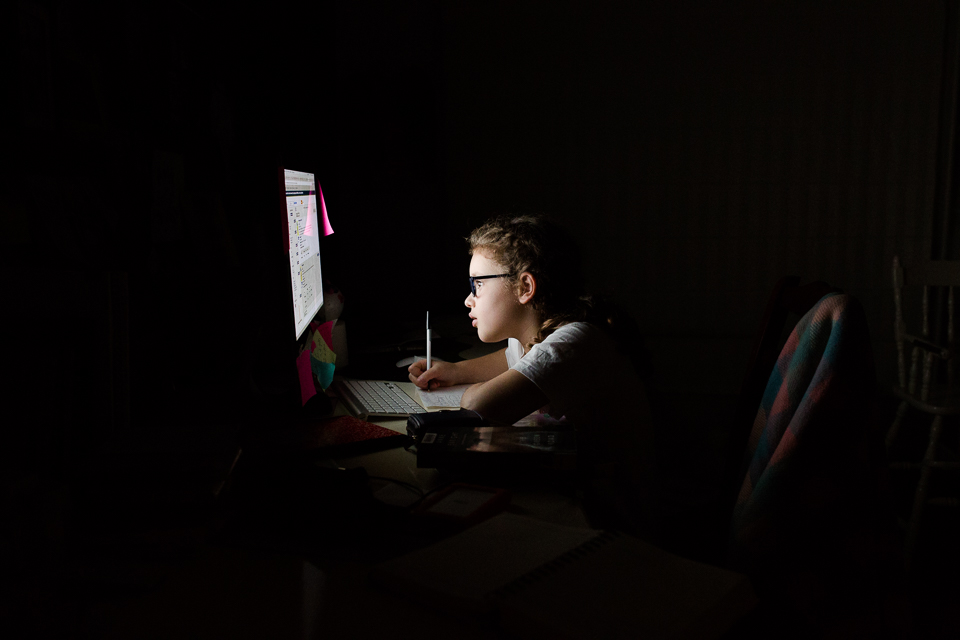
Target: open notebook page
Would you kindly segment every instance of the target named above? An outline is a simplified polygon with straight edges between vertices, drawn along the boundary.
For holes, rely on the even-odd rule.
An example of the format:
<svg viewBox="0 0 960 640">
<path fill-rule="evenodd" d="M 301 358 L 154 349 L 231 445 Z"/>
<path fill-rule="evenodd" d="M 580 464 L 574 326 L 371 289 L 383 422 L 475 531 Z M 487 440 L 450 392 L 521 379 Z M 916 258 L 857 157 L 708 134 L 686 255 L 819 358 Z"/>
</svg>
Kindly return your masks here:
<svg viewBox="0 0 960 640">
<path fill-rule="evenodd" d="M 459 408 L 461 399 L 466 389 L 470 387 L 470 384 L 450 386 L 431 391 L 426 391 L 418 388 L 417 390 L 421 404 L 425 407 L 430 408 L 434 407 L 439 408 Z"/>
</svg>

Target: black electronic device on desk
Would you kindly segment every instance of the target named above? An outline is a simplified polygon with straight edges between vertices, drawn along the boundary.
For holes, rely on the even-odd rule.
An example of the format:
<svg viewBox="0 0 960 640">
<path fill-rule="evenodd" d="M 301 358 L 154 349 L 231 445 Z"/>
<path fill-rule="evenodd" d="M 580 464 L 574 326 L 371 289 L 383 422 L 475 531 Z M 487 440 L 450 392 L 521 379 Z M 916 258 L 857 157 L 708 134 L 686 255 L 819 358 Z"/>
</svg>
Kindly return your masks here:
<svg viewBox="0 0 960 640">
<path fill-rule="evenodd" d="M 407 433 L 415 438 L 417 453 L 417 467 L 464 470 L 542 469 L 571 470 L 576 468 L 577 451 L 575 431 L 571 428 L 522 427 L 490 424 L 479 414 L 471 410 L 462 409 L 411 416 L 408 420 Z"/>
</svg>

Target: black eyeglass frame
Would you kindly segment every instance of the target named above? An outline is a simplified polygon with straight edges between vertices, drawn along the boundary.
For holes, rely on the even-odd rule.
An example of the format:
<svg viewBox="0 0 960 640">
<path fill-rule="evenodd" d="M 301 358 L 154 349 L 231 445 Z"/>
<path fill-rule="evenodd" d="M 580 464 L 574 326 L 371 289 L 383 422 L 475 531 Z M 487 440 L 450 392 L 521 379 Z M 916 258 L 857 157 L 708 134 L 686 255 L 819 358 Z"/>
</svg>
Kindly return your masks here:
<svg viewBox="0 0 960 640">
<path fill-rule="evenodd" d="M 491 275 L 475 276 L 468 276 L 470 284 L 471 293 L 475 297 L 477 296 L 475 280 L 480 280 L 487 279 L 509 277 L 514 274 L 506 273 L 504 274 Z"/>
</svg>

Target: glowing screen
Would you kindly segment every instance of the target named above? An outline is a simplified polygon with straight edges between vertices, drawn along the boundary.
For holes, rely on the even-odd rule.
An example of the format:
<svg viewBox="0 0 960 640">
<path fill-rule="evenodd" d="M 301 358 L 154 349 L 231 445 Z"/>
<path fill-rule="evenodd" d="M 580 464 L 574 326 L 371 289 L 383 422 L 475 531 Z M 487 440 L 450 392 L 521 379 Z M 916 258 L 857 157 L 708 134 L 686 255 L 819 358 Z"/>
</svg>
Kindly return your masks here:
<svg viewBox="0 0 960 640">
<path fill-rule="evenodd" d="M 319 236 L 323 229 L 318 225 L 316 185 L 313 174 L 284 169 L 284 182 L 289 243 L 289 253 L 296 337 L 300 337 L 323 304 L 323 292 L 319 250 Z"/>
</svg>

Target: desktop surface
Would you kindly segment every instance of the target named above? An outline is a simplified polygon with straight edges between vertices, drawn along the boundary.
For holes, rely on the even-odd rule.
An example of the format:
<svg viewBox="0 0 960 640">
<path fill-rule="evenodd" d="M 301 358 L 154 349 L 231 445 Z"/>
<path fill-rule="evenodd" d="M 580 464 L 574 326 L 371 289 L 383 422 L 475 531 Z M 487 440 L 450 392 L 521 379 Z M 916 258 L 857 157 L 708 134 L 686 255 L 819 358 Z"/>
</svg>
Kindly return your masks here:
<svg viewBox="0 0 960 640">
<path fill-rule="evenodd" d="M 402 597 L 373 588 L 367 580 L 372 565 L 433 543 L 450 534 L 450 530 L 425 524 L 409 511 L 424 496 L 462 478 L 456 475 L 418 466 L 415 453 L 400 447 L 380 451 L 332 458 L 318 458 L 291 452 L 270 454 L 245 449 L 230 483 L 218 499 L 209 524 L 188 543 L 193 550 L 169 556 L 160 570 L 155 559 L 145 565 L 159 577 L 111 600 L 90 599 L 91 618 L 105 637 L 121 637 L 123 631 L 146 626 L 178 635 L 192 628 L 218 628 L 248 635 L 270 627 L 277 631 L 272 637 L 303 637 L 339 634 L 349 637 L 378 637 L 421 638 L 430 633 L 443 637 L 482 638 L 507 637 L 494 626 L 468 624 L 443 612 L 413 605 Z M 507 485 L 493 485 L 510 490 L 511 499 L 505 511 L 553 523 L 585 528 L 592 526 L 582 507 L 581 494 L 575 484 L 527 476 Z M 406 430 L 406 419 L 371 419 L 377 425 L 402 435 Z M 414 384 L 399 383 L 410 396 L 417 397 Z M 337 405 L 335 414 L 346 415 L 346 406 Z M 137 568 L 132 575 L 148 575 Z"/>
</svg>

